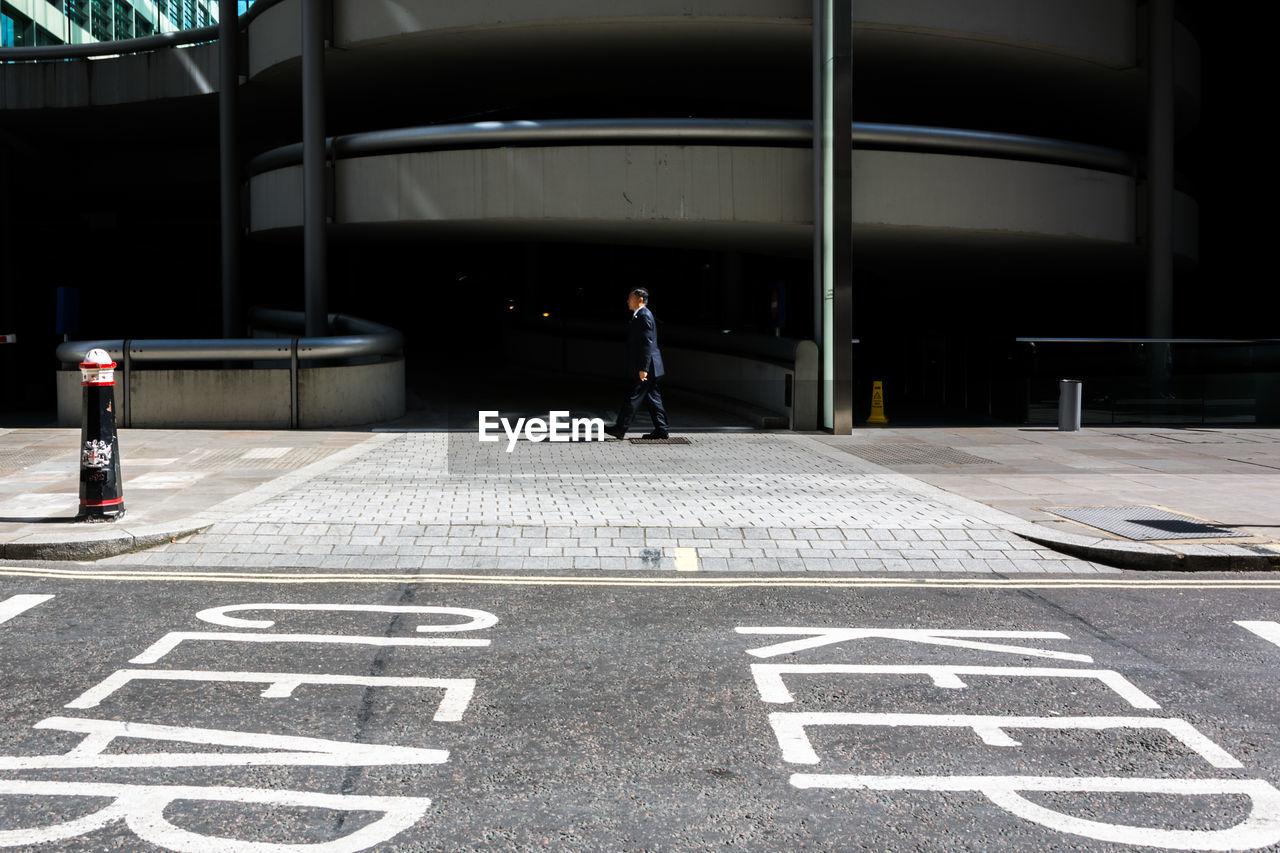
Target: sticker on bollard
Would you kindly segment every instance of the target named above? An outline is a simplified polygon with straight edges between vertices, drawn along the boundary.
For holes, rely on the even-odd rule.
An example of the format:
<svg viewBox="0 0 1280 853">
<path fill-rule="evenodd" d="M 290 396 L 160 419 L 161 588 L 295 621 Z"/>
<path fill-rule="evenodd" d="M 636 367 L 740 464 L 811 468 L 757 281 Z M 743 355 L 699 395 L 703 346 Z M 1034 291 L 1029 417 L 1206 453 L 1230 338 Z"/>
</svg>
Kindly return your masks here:
<svg viewBox="0 0 1280 853">
<path fill-rule="evenodd" d="M 82 407 L 82 438 L 80 460 L 80 505 L 77 519 L 88 521 L 116 520 L 125 513 L 114 408 L 114 371 L 116 364 L 104 349 L 92 349 L 81 364 L 83 396 Z"/>
</svg>

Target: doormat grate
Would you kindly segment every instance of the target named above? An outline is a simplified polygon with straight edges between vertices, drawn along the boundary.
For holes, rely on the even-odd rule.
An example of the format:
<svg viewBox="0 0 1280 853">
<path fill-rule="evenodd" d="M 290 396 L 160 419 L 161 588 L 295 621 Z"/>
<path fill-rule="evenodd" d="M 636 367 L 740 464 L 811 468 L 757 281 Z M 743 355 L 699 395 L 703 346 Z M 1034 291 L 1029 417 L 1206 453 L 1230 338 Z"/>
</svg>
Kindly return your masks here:
<svg viewBox="0 0 1280 853">
<path fill-rule="evenodd" d="M 1244 537 L 1248 534 L 1186 516 L 1143 505 L 1101 507 L 1066 507 L 1044 508 L 1046 512 L 1133 540 L 1161 540 Z"/>
<path fill-rule="evenodd" d="M 924 444 L 880 442 L 860 445 L 836 445 L 839 449 L 874 463 L 888 466 L 901 465 L 933 465 L 946 466 L 969 465 L 996 465 L 1001 463 L 949 447 Z"/>
<path fill-rule="evenodd" d="M 688 445 L 692 442 L 687 438 L 683 437 L 669 437 L 665 439 L 654 439 L 632 438 L 627 440 L 633 444 L 648 445 Z"/>
</svg>

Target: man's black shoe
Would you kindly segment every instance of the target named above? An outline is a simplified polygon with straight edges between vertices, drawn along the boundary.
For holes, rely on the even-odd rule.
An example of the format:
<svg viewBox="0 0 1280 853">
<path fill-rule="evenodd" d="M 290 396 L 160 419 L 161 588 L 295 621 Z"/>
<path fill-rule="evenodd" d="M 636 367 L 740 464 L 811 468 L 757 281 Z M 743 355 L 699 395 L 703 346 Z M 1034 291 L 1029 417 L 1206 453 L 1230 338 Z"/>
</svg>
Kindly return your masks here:
<svg viewBox="0 0 1280 853">
<path fill-rule="evenodd" d="M 625 434 L 625 430 L 616 426 L 606 426 L 603 431 L 607 434 L 618 440 L 622 440 Z"/>
<path fill-rule="evenodd" d="M 664 440 L 669 438 L 669 433 L 665 431 L 660 432 L 656 431 L 642 435 L 642 439 L 647 440 Z"/>
</svg>

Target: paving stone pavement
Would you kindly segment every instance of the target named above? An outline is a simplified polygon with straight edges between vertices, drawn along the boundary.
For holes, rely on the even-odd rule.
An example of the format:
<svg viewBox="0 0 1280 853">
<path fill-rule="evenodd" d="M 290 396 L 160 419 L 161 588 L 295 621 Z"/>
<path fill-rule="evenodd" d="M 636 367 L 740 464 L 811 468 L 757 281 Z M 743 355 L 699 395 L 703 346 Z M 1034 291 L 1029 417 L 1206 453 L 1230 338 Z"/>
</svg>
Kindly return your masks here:
<svg viewBox="0 0 1280 853">
<path fill-rule="evenodd" d="M 697 571 L 1098 573 L 1117 571 L 1041 548 L 1003 530 L 992 511 L 809 438 L 790 434 L 697 434 L 690 445 L 635 445 L 628 443 L 520 443 L 506 453 L 506 442 L 481 444 L 473 433 L 409 433 L 390 436 L 357 457 L 238 512 L 201 534 L 150 551 L 103 560 L 101 564 L 343 569 L 676 570 L 677 549 L 695 549 Z M 679 567 L 691 568 L 687 551 Z"/>
</svg>

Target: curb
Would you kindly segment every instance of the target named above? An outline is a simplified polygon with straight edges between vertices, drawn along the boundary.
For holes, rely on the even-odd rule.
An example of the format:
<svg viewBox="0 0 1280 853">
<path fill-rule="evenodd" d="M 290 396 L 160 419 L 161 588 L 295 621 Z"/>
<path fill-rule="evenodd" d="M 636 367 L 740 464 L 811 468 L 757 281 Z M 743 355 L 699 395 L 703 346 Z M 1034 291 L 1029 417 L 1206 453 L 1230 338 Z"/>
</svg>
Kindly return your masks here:
<svg viewBox="0 0 1280 853">
<path fill-rule="evenodd" d="M 123 529 L 110 531 L 108 535 L 57 540 L 19 541 L 0 544 L 0 558 L 16 560 L 42 560 L 65 561 L 95 560 L 131 553 L 164 544 L 207 530 L 213 522 L 205 522 L 195 525 L 188 522 L 162 528 L 144 528 L 134 533 Z"/>
<path fill-rule="evenodd" d="M 1280 570 L 1280 553 L 1257 546 L 1239 545 L 1216 546 L 1224 550 L 1213 550 L 1213 546 L 1198 545 L 1176 546 L 1162 546 L 1076 535 L 1043 528 L 1031 522 L 1007 527 L 1008 531 L 1024 539 L 1067 555 L 1118 568 L 1151 571 L 1208 571 L 1231 572 Z"/>
<path fill-rule="evenodd" d="M 806 447 L 850 467 L 877 475 L 885 481 L 963 512 L 1033 543 L 1066 555 L 1121 569 L 1180 572 L 1199 571 L 1235 572 L 1280 570 L 1280 552 L 1255 545 L 1191 544 L 1172 546 L 1162 546 L 1073 534 L 1055 530 L 946 490 L 892 469 L 863 459 L 821 442 L 809 440 Z"/>
</svg>

